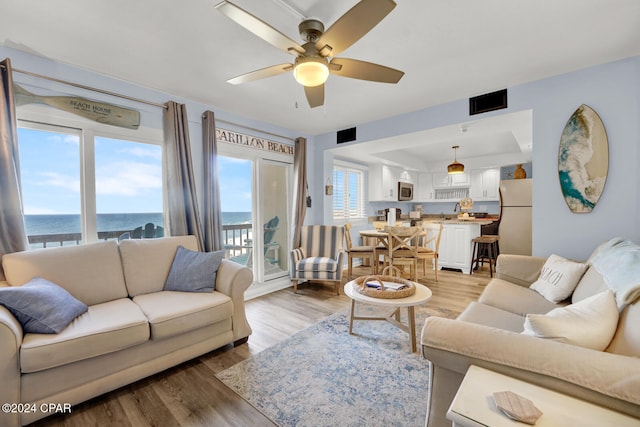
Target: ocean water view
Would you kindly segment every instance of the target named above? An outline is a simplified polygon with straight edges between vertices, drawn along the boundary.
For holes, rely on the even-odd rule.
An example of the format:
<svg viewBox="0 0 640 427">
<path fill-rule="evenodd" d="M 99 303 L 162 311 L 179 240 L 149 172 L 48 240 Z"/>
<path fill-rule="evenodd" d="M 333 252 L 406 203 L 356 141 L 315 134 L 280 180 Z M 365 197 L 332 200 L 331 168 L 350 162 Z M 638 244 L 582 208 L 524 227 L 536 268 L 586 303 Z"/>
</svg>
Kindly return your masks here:
<svg viewBox="0 0 640 427">
<path fill-rule="evenodd" d="M 81 231 L 81 222 L 79 214 L 60 214 L 48 215 L 25 215 L 26 231 L 28 235 L 71 233 L 77 233 Z M 98 231 L 110 231 L 131 230 L 149 223 L 162 226 L 163 224 L 162 213 L 123 213 L 119 214 L 97 214 L 97 227 Z M 251 212 L 222 212 L 223 225 L 246 224 L 251 224 Z"/>
</svg>

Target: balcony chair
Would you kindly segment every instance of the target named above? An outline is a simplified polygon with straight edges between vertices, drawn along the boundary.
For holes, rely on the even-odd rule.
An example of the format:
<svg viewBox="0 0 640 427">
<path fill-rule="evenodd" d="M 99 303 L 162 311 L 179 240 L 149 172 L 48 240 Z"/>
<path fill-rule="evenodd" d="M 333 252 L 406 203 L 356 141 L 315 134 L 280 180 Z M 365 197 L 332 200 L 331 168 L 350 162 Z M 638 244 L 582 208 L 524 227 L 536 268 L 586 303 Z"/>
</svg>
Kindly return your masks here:
<svg viewBox="0 0 640 427">
<path fill-rule="evenodd" d="M 364 260 L 369 258 L 371 265 L 371 274 L 375 274 L 375 259 L 374 246 L 353 246 L 350 233 L 353 224 L 347 223 L 344 226 L 345 238 L 347 247 L 346 249 L 348 257 L 348 273 L 347 280 L 351 280 L 353 261 L 354 258 L 358 258 Z"/>
<path fill-rule="evenodd" d="M 439 249 L 443 227 L 443 223 L 426 223 L 422 226 L 427 235 L 422 237 L 422 243 L 418 248 L 418 260 L 422 260 L 423 275 L 426 276 L 427 260 L 432 260 L 434 270 L 435 280 L 437 283 L 438 279 L 438 268 Z"/>
<path fill-rule="evenodd" d="M 143 235 L 143 227 L 141 226 L 137 227 L 131 232 L 131 238 L 134 239 L 141 239 Z"/>
<path fill-rule="evenodd" d="M 143 238 L 155 238 L 156 236 L 156 228 L 154 224 L 152 223 L 146 223 L 144 227 L 143 236 Z"/>
<path fill-rule="evenodd" d="M 263 243 L 264 251 L 263 253 L 265 257 L 270 247 L 271 247 L 277 243 L 272 241 L 276 231 L 278 230 L 279 220 L 279 216 L 275 216 L 263 225 Z M 230 260 L 245 266 L 250 267 L 252 266 L 252 261 L 253 239 L 245 239 L 243 247 L 247 249 L 247 252 L 230 258 Z"/>
<path fill-rule="evenodd" d="M 336 294 L 340 294 L 345 251 L 343 250 L 344 227 L 319 225 L 302 226 L 300 247 L 293 249 L 290 256 L 290 275 L 295 293 L 297 293 L 297 285 L 300 280 L 315 281 L 329 281 L 335 283 Z"/>
</svg>

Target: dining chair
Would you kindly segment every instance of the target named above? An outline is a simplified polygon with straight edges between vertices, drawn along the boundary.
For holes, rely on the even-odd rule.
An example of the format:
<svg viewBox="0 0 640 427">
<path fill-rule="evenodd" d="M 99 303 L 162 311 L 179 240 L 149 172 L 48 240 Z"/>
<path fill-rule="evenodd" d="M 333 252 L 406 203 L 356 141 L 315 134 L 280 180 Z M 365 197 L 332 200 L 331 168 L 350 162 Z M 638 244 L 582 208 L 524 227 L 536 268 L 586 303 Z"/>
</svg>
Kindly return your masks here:
<svg viewBox="0 0 640 427">
<path fill-rule="evenodd" d="M 443 227 L 443 223 L 424 223 L 423 228 L 426 234 L 421 238 L 422 242 L 418 249 L 418 259 L 422 261 L 423 276 L 426 276 L 427 260 L 431 260 L 434 268 L 435 281 L 438 281 L 438 268 L 439 249 Z"/>
<path fill-rule="evenodd" d="M 374 246 L 363 245 L 361 246 L 353 246 L 350 233 L 352 226 L 351 222 L 344 225 L 344 231 L 347 249 L 346 247 L 348 258 L 348 280 L 351 279 L 353 263 L 353 259 L 358 258 L 364 261 L 366 259 L 370 260 L 371 270 L 371 274 L 375 274 L 375 255 Z"/>
<path fill-rule="evenodd" d="M 410 270 L 409 275 L 410 280 L 417 280 L 417 266 L 419 241 L 419 237 L 422 231 L 420 227 L 386 226 L 385 230 L 388 234 L 388 252 L 385 256 L 388 265 L 396 267 L 403 267 L 400 269 L 404 271 L 404 267 L 409 266 Z"/>
</svg>

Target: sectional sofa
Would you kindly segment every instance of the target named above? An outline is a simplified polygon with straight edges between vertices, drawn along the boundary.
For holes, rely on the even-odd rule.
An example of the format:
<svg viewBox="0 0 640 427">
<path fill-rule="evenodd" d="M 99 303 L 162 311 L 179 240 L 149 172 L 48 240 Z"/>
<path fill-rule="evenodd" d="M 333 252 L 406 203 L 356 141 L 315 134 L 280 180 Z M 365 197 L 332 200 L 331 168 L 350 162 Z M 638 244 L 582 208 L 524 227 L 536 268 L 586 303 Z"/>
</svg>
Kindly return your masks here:
<svg viewBox="0 0 640 427">
<path fill-rule="evenodd" d="M 584 265 L 584 272 L 579 272 L 576 288 L 560 301 L 553 302 L 532 287 L 541 277 L 549 279 L 553 286 L 560 275 L 547 268 L 549 259 L 515 255 L 499 255 L 495 277 L 490 281 L 477 302 L 472 302 L 456 320 L 433 317 L 426 319 L 421 338 L 423 356 L 430 361 L 431 371 L 427 427 L 451 427 L 446 413 L 470 365 L 475 365 L 554 390 L 636 417 L 640 426 L 640 300 L 637 295 L 640 284 L 640 246 L 621 239 L 614 239 L 599 246 Z M 629 285 L 624 289 L 614 286 L 624 281 Z M 611 288 L 615 289 L 614 297 L 608 297 Z M 595 300 L 602 302 L 598 308 L 593 304 Z"/>
<path fill-rule="evenodd" d="M 214 292 L 183 292 L 162 290 L 179 246 L 197 252 L 197 243 L 193 236 L 101 242 L 78 246 L 33 250 L 5 255 L 1 258 L 7 281 L 0 286 L 21 286 L 37 276 L 59 285 L 89 308 L 58 334 L 24 333 L 20 323 L 6 308 L 0 305 L 0 403 L 16 404 L 15 410 L 0 412 L 0 426 L 25 425 L 65 408 L 135 381 L 228 344 L 245 342 L 251 332 L 245 315 L 244 292 L 253 281 L 251 270 L 224 259 L 218 267 Z M 49 404 L 61 404 L 53 408 Z"/>
</svg>

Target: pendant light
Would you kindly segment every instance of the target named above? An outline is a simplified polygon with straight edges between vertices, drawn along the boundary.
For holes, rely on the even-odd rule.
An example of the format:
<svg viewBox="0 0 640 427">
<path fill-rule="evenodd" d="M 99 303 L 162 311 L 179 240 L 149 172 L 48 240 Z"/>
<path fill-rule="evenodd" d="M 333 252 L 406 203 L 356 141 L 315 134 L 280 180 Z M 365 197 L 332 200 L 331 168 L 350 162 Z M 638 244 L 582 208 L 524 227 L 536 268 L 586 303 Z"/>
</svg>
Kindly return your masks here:
<svg viewBox="0 0 640 427">
<path fill-rule="evenodd" d="M 448 165 L 447 170 L 448 170 L 448 174 L 457 174 L 464 173 L 464 165 L 461 163 L 457 161 L 457 155 L 456 157 L 458 147 L 457 145 L 452 147 L 454 150 L 454 162 Z"/>
</svg>

